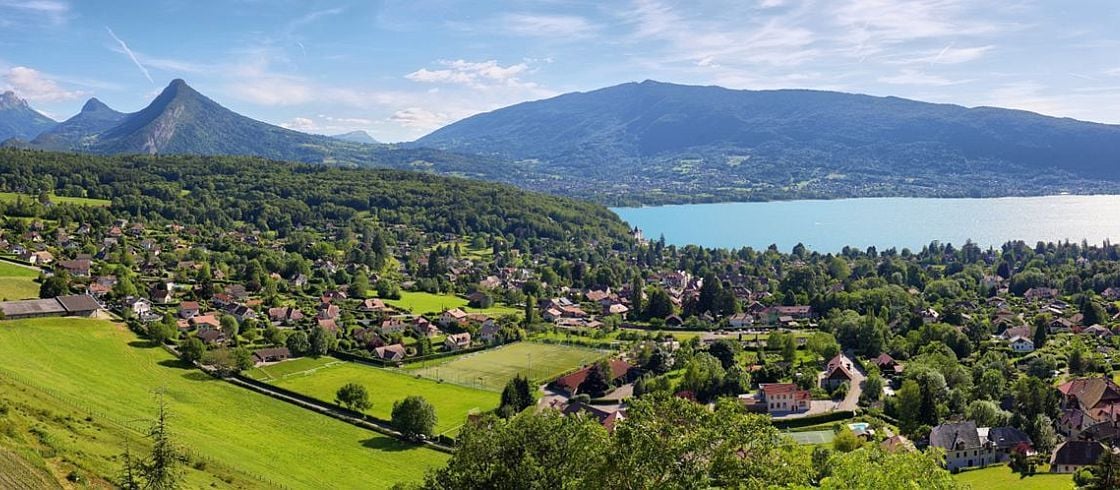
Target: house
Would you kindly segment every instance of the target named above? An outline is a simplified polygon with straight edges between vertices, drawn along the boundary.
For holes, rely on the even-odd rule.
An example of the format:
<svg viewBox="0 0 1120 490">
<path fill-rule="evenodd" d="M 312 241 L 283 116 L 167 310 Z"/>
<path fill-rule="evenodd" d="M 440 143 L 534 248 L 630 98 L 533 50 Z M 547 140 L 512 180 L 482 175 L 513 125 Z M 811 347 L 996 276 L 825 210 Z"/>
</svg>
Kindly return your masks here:
<svg viewBox="0 0 1120 490">
<path fill-rule="evenodd" d="M 1014 327 L 1008 327 L 998 336 L 1002 340 L 1009 341 L 1015 337 L 1022 337 L 1027 338 L 1031 337 L 1031 332 L 1029 326 L 1018 326 Z"/>
<path fill-rule="evenodd" d="M 489 322 L 488 324 L 483 325 L 479 332 L 479 335 L 482 341 L 488 343 L 492 342 L 496 339 L 499 332 L 500 332 L 500 328 L 497 324 L 493 322 Z"/>
<path fill-rule="evenodd" d="M 148 300 L 144 298 L 139 298 L 131 297 L 125 299 L 124 304 L 135 316 L 142 318 L 151 313 L 152 303 Z"/>
<path fill-rule="evenodd" d="M 1033 442 L 1026 433 L 1016 428 L 1010 427 L 992 427 L 994 428 L 978 429 L 983 437 L 984 437 L 994 445 L 996 450 L 998 460 L 1003 461 L 1009 460 L 1011 455 L 1014 451 L 1019 451 L 1033 453 Z"/>
<path fill-rule="evenodd" d="M 179 304 L 178 313 L 179 318 L 189 319 L 200 314 L 200 304 L 196 301 L 184 301 Z"/>
<path fill-rule="evenodd" d="M 67 260 L 59 262 L 57 265 L 72 276 L 77 277 L 89 277 L 92 264 L 91 259 L 76 259 L 74 260 Z"/>
<path fill-rule="evenodd" d="M 795 383 L 762 383 L 760 387 L 760 402 L 764 404 L 768 413 L 777 414 L 808 411 L 811 404 L 811 395 L 809 391 L 800 389 Z"/>
<path fill-rule="evenodd" d="M 317 318 L 317 324 L 319 327 L 331 332 L 338 333 L 340 330 L 340 328 L 334 319 Z"/>
<path fill-rule="evenodd" d="M 404 333 L 408 326 L 401 317 L 394 317 L 382 321 L 379 326 L 382 333 L 386 335 L 390 335 L 400 333 Z"/>
<path fill-rule="evenodd" d="M 549 385 L 554 389 L 569 396 L 577 395 L 579 387 L 587 377 L 593 366 L 586 366 L 576 371 L 555 380 Z M 621 359 L 612 359 L 607 362 L 611 372 L 611 382 L 618 380 L 622 380 L 627 381 L 636 374 L 636 369 L 627 362 Z"/>
<path fill-rule="evenodd" d="M 290 306 L 284 307 L 275 307 L 267 309 L 270 322 L 276 325 L 289 324 L 302 320 L 305 316 L 301 310 Z"/>
<path fill-rule="evenodd" d="M 937 311 L 932 308 L 927 308 L 921 311 L 920 316 L 924 324 L 935 323 L 940 320 L 940 315 Z"/>
<path fill-rule="evenodd" d="M 1015 336 L 1009 340 L 1009 345 L 1012 351 L 1018 353 L 1026 353 L 1033 352 L 1035 348 L 1034 342 L 1028 338 L 1020 336 Z"/>
<path fill-rule="evenodd" d="M 1068 437 L 1075 438 L 1083 431 L 1099 424 L 1115 423 L 1120 413 L 1120 387 L 1109 378 L 1102 376 L 1089 378 L 1077 378 L 1059 385 L 1058 389 L 1062 397 L 1058 406 L 1063 411 L 1058 421 L 1058 431 Z"/>
<path fill-rule="evenodd" d="M 258 364 L 269 362 L 278 362 L 288 359 L 291 355 L 289 350 L 285 347 L 279 347 L 275 348 L 268 348 L 255 350 L 252 355 L 255 363 Z"/>
<path fill-rule="evenodd" d="M 322 319 L 337 319 L 340 315 L 340 310 L 339 306 L 332 304 L 324 303 L 320 305 L 319 310 L 317 314 L 317 318 Z"/>
<path fill-rule="evenodd" d="M 197 334 L 197 336 L 205 345 L 214 345 L 222 343 L 225 341 L 225 334 L 220 329 L 214 328 L 201 329 Z"/>
<path fill-rule="evenodd" d="M 916 451 L 914 444 L 904 436 L 900 435 L 895 435 L 884 440 L 880 444 L 880 446 L 884 452 L 890 453 L 903 452 L 912 452 Z"/>
<path fill-rule="evenodd" d="M 1050 471 L 1056 473 L 1073 473 L 1084 467 L 1096 464 L 1103 452 L 1107 450 L 1102 443 L 1094 441 L 1087 441 L 1069 440 L 1057 446 L 1050 458 Z"/>
<path fill-rule="evenodd" d="M 880 369 L 880 373 L 886 377 L 890 377 L 902 374 L 903 370 L 903 365 L 897 362 L 893 357 L 886 353 L 882 353 L 878 356 L 870 361 Z"/>
<path fill-rule="evenodd" d="M 812 310 L 811 306 L 801 305 L 793 306 L 772 306 L 766 309 L 765 313 L 769 323 L 790 323 L 793 321 L 810 319 L 812 316 Z M 783 317 L 789 318 L 783 322 Z"/>
<path fill-rule="evenodd" d="M 464 333 L 448 335 L 445 339 L 444 344 L 445 349 L 452 351 L 469 348 L 471 343 L 471 337 L 470 333 Z"/>
<path fill-rule="evenodd" d="M 167 283 L 159 282 L 154 284 L 149 291 L 149 297 L 152 302 L 162 304 L 168 303 L 172 301 L 171 287 Z"/>
<path fill-rule="evenodd" d="M 467 313 L 459 308 L 453 308 L 442 313 L 439 319 L 440 326 L 446 327 L 453 324 L 460 325 L 467 321 Z"/>
<path fill-rule="evenodd" d="M 850 370 L 850 362 L 846 365 L 842 361 L 834 364 L 830 363 L 821 382 L 822 388 L 830 391 L 834 390 L 845 383 L 851 384 L 854 378 Z"/>
<path fill-rule="evenodd" d="M 561 412 L 565 415 L 583 414 L 597 420 L 608 432 L 612 432 L 617 423 L 625 419 L 625 409 L 612 411 L 603 409 L 583 402 L 575 401 L 568 404 Z"/>
<path fill-rule="evenodd" d="M 729 326 L 734 329 L 741 329 L 750 327 L 754 322 L 753 317 L 748 313 L 738 313 L 733 315 L 729 319 Z"/>
<path fill-rule="evenodd" d="M 434 324 L 422 316 L 417 316 L 412 323 L 412 329 L 416 335 L 423 337 L 430 337 L 438 335 L 441 333 L 440 329 Z"/>
<path fill-rule="evenodd" d="M 1058 295 L 1057 289 L 1044 287 L 1040 287 L 1038 288 L 1029 288 L 1024 294 L 1024 298 L 1033 301 L 1055 299 Z"/>
<path fill-rule="evenodd" d="M 1101 338 L 1107 339 L 1112 337 L 1113 333 L 1107 328 L 1100 325 L 1095 324 L 1086 328 L 1082 330 L 1081 334 L 1095 336 Z"/>
<path fill-rule="evenodd" d="M 403 360 L 405 356 L 405 349 L 403 345 L 399 344 L 393 344 L 386 346 L 378 347 L 374 349 L 376 355 L 379 358 L 386 361 L 391 361 L 395 362 Z"/>
<path fill-rule="evenodd" d="M 360 309 L 367 312 L 378 312 L 386 310 L 386 306 L 382 300 L 374 298 L 370 298 L 365 300 L 364 300 Z"/>
<path fill-rule="evenodd" d="M 200 329 L 207 328 L 220 329 L 220 322 L 214 313 L 210 313 L 204 314 L 197 315 L 188 320 L 191 324 Z"/>
<path fill-rule="evenodd" d="M 945 468 L 952 472 L 956 472 L 963 468 L 982 467 L 998 462 L 995 445 L 988 440 L 982 440 L 979 432 L 974 422 L 969 421 L 954 423 L 944 423 L 933 428 L 930 433 L 930 445 L 942 449 L 945 454 Z"/>
</svg>

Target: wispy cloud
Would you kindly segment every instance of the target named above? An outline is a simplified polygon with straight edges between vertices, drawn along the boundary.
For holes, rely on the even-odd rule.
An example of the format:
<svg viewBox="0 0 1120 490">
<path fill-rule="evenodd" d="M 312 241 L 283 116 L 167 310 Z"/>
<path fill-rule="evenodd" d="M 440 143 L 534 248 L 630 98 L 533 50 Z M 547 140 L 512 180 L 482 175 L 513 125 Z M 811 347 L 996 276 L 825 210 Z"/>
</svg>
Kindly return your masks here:
<svg viewBox="0 0 1120 490">
<path fill-rule="evenodd" d="M 446 68 L 430 70 L 425 67 L 405 75 L 408 80 L 425 83 L 435 83 L 456 84 L 479 88 L 495 85 L 534 87 L 534 83 L 521 81 L 520 76 L 530 70 L 529 65 L 524 62 L 503 66 L 495 60 L 490 60 L 479 62 L 472 62 L 461 59 L 457 60 L 443 60 L 438 63 Z"/>
<path fill-rule="evenodd" d="M 147 68 L 141 63 L 133 52 L 122 39 L 117 36 L 110 27 L 106 26 L 106 29 L 108 33 L 118 44 L 122 53 L 127 55 L 129 58 L 147 79 L 150 83 L 154 83 L 154 82 Z"/>
<path fill-rule="evenodd" d="M 884 83 L 902 85 L 949 86 L 968 82 L 972 80 L 952 80 L 941 76 L 929 74 L 923 71 L 914 69 L 904 69 L 899 73 L 894 75 L 879 77 L 877 80 Z"/>
<path fill-rule="evenodd" d="M 452 121 L 452 117 L 443 113 L 434 112 L 418 107 L 410 107 L 395 112 L 390 116 L 389 120 L 394 123 L 404 127 L 416 130 L 428 131 L 436 129 Z"/>
<path fill-rule="evenodd" d="M 543 37 L 563 41 L 567 41 L 587 38 L 595 33 L 598 28 L 584 17 L 572 15 L 552 15 L 542 14 L 513 13 L 502 16 L 501 22 L 506 31 L 522 36 Z"/>
<path fill-rule="evenodd" d="M 0 10 L 5 10 L 19 16 L 25 20 L 44 19 L 53 24 L 61 24 L 66 22 L 70 10 L 70 6 L 67 2 L 59 0 L 0 0 Z M 3 19 L 5 20 L 14 22 L 14 19 Z"/>
</svg>

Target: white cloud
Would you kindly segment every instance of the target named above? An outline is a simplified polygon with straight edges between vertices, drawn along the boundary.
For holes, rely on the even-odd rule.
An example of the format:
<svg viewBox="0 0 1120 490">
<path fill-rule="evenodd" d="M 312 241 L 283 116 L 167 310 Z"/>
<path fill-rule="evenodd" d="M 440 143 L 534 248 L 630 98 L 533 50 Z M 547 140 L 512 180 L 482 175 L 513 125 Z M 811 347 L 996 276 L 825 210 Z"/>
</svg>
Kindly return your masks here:
<svg viewBox="0 0 1120 490">
<path fill-rule="evenodd" d="M 410 129 L 428 131 L 436 129 L 452 121 L 454 119 L 447 114 L 434 112 L 418 107 L 410 107 L 395 112 L 390 116 L 389 120 L 394 123 Z"/>
<path fill-rule="evenodd" d="M 1104 71 L 1106 72 L 1104 73 L 1109 76 L 1120 76 L 1120 67 L 1119 67 Z"/>
<path fill-rule="evenodd" d="M 535 86 L 535 84 L 520 81 L 519 76 L 529 70 L 528 64 L 524 62 L 506 66 L 502 66 L 495 59 L 481 62 L 471 62 L 460 59 L 451 61 L 441 61 L 440 64 L 446 68 L 434 70 L 422 68 L 406 75 L 404 77 L 415 82 L 430 83 L 440 83 L 464 85 L 479 88 L 495 85 L 518 86 Z"/>
<path fill-rule="evenodd" d="M 546 37 L 561 41 L 588 37 L 594 33 L 596 29 L 586 18 L 572 15 L 549 15 L 515 13 L 504 15 L 500 20 L 507 31 L 521 36 Z"/>
<path fill-rule="evenodd" d="M 53 24 L 61 24 L 66 21 L 71 7 L 67 2 L 59 0 L 0 0 L 0 9 L 9 11 L 13 15 L 25 20 L 39 20 L 44 19 Z M 13 19 L 2 19 L 8 21 Z"/>
<path fill-rule="evenodd" d="M 31 101 L 54 102 L 77 99 L 89 95 L 86 91 L 74 90 L 67 90 L 62 88 L 53 80 L 41 72 L 31 68 L 21 66 L 17 66 L 9 69 L 4 75 L 7 87 L 14 91 L 22 97 Z"/>
<path fill-rule="evenodd" d="M 307 132 L 314 131 L 318 129 L 314 121 L 311 119 L 303 117 L 296 117 L 288 121 L 280 124 L 282 127 L 296 131 Z"/>
</svg>

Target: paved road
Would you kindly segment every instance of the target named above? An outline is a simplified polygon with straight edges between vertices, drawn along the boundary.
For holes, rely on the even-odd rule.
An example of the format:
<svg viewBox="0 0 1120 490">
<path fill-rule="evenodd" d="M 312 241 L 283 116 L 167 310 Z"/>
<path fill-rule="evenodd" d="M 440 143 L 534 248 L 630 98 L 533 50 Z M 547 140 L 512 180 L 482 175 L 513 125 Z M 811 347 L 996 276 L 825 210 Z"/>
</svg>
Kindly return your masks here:
<svg viewBox="0 0 1120 490">
<path fill-rule="evenodd" d="M 858 407 L 858 403 L 862 390 L 862 386 L 867 374 L 863 372 L 859 364 L 852 361 L 848 355 L 842 353 L 843 361 L 848 368 L 854 379 L 852 381 L 846 397 L 836 405 L 836 410 L 845 411 L 855 411 Z"/>
</svg>

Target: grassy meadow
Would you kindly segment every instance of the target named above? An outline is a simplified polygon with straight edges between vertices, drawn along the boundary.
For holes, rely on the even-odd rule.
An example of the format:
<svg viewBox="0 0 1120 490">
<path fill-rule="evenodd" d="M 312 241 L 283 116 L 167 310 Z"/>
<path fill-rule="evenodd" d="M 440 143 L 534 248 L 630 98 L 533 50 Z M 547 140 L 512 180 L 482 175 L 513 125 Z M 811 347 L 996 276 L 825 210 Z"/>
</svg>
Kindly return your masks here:
<svg viewBox="0 0 1120 490">
<path fill-rule="evenodd" d="M 430 313 L 437 314 L 449 309 L 460 308 L 469 313 L 481 313 L 496 317 L 506 315 L 517 315 L 521 313 L 519 309 L 496 304 L 489 308 L 481 309 L 468 307 L 468 300 L 455 295 L 447 294 L 436 294 L 424 292 L 402 291 L 400 300 L 385 300 L 385 303 L 396 308 L 409 311 L 415 314 L 421 314 Z"/>
<path fill-rule="evenodd" d="M 438 420 L 435 432 L 455 434 L 471 411 L 487 411 L 498 407 L 500 397 L 497 393 L 451 384 L 361 364 L 341 361 L 326 356 L 318 359 L 302 358 L 252 370 L 249 374 L 253 378 L 333 404 L 336 390 L 350 381 L 364 386 L 369 393 L 373 407 L 365 413 L 386 420 L 390 419 L 393 403 L 410 395 L 422 395 L 435 407 Z"/>
<path fill-rule="evenodd" d="M 990 489 L 1042 490 L 1061 490 L 1074 488 L 1072 475 L 1047 473 L 1048 467 L 1039 468 L 1035 475 L 1023 478 L 1005 465 L 997 465 L 981 469 L 964 471 L 953 476 L 958 482 L 968 484 L 975 490 Z"/>
<path fill-rule="evenodd" d="M 51 202 L 62 204 L 72 204 L 95 207 L 107 207 L 112 203 L 108 200 L 63 196 L 59 196 L 52 193 L 49 196 Z M 0 201 L 5 202 L 13 202 L 20 198 L 31 201 L 37 200 L 38 196 L 5 192 L 0 192 Z"/>
<path fill-rule="evenodd" d="M 427 469 L 443 464 L 448 455 L 413 446 L 217 380 L 194 369 L 185 368 L 165 350 L 149 346 L 120 324 L 87 319 L 53 318 L 0 322 L 0 378 L 37 395 L 27 399 L 32 410 L 41 398 L 90 414 L 90 419 L 142 426 L 157 412 L 157 392 L 162 392 L 171 412 L 171 428 L 178 442 L 194 456 L 229 468 L 236 474 L 269 480 L 291 488 L 386 488 L 397 482 L 418 480 Z M 82 453 L 96 450 L 82 437 L 69 441 Z M 12 394 L 0 389 L 0 401 Z M 322 465 L 307 463 L 311 461 L 330 462 Z M 270 487 L 260 483 L 251 486 Z"/>
<path fill-rule="evenodd" d="M 39 270 L 33 267 L 24 266 L 5 261 L 0 261 L 0 300 L 12 300 L 38 298 L 40 285 L 35 280 L 40 274 Z"/>
<path fill-rule="evenodd" d="M 502 390 L 509 379 L 521 374 L 533 381 L 544 383 L 567 372 L 605 357 L 604 351 L 587 348 L 562 345 L 526 342 L 518 342 L 499 347 L 465 355 L 408 365 L 403 370 L 431 379 L 498 392 Z"/>
</svg>

